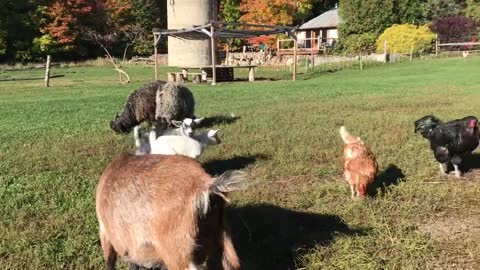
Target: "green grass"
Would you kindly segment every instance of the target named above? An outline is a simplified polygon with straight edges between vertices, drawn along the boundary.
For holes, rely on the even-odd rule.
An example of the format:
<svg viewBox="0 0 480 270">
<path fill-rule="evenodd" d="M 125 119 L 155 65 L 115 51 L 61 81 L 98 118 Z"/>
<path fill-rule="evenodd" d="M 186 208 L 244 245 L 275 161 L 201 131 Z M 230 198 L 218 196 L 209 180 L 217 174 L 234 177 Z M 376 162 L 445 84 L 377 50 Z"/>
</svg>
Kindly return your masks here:
<svg viewBox="0 0 480 270">
<path fill-rule="evenodd" d="M 257 75 L 274 81 L 226 83 L 213 87 L 209 85 L 189 85 L 196 99 L 196 115 L 209 117 L 237 115 L 237 121 L 214 122 L 224 143 L 207 149 L 201 161 L 210 172 L 217 173 L 229 168 L 248 168 L 256 185 L 247 190 L 234 194 L 227 215 L 236 247 L 245 269 L 478 269 L 480 265 L 480 158 L 476 156 L 469 162 L 475 169 L 459 180 L 441 176 L 427 142 L 413 132 L 413 121 L 430 112 L 446 120 L 469 115 L 480 115 L 480 57 L 465 59 L 457 58 L 419 61 L 374 67 L 362 71 L 354 70 L 301 74 L 296 82 L 289 81 L 289 71 L 259 70 Z M 0 82 L 0 264 L 2 269 L 102 269 L 103 263 L 97 233 L 94 196 L 97 180 L 108 162 L 124 151 L 132 151 L 132 136 L 115 135 L 109 128 L 109 122 L 115 113 L 121 110 L 129 93 L 153 77 L 153 68 L 137 67 L 128 69 L 134 83 L 119 86 L 116 72 L 108 67 L 54 68 L 53 74 L 65 74 L 65 77 L 53 79 L 48 89 L 42 87 L 43 81 Z M 376 154 L 381 171 L 377 181 L 376 196 L 361 202 L 351 200 L 348 186 L 341 178 L 342 144 L 337 132 L 339 125 L 346 125 L 351 132 L 361 136 Z M 0 78 L 20 78 L 41 76 L 42 71 L 0 71 Z M 161 69 L 162 78 L 168 69 Z"/>
</svg>

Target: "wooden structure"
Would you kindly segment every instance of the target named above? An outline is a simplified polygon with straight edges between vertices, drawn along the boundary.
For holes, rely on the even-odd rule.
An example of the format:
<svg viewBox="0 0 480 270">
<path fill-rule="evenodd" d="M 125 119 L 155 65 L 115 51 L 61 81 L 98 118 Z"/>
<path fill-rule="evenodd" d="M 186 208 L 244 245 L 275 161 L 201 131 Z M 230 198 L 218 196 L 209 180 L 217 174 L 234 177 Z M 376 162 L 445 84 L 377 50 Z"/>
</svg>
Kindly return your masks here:
<svg viewBox="0 0 480 270">
<path fill-rule="evenodd" d="M 299 26 L 296 34 L 298 43 L 298 54 L 307 55 L 314 54 L 327 53 L 329 49 L 332 49 L 338 40 L 338 26 L 341 21 L 339 16 L 337 7 L 328 11 Z M 284 55 L 293 54 L 293 40 L 290 39 L 277 40 L 278 55 Z"/>
<path fill-rule="evenodd" d="M 186 82 L 191 81 L 196 83 L 201 82 L 213 81 L 213 70 L 212 66 L 200 67 L 200 72 L 190 72 L 191 70 L 196 68 L 183 67 L 181 72 L 167 72 L 167 80 L 177 82 Z M 251 82 L 255 81 L 255 71 L 256 65 L 239 65 L 227 66 L 221 65 L 223 66 L 216 66 L 215 68 L 216 82 L 234 81 L 234 69 L 243 68 L 248 68 L 249 80 Z M 190 81 L 189 76 L 193 76 Z"/>
<path fill-rule="evenodd" d="M 199 80 L 202 82 L 213 81 L 213 70 L 212 66 L 206 66 L 200 68 L 200 73 L 191 72 L 189 71 L 195 68 L 186 67 L 182 67 L 182 72 L 168 73 L 169 77 L 169 81 L 189 81 L 188 76 L 192 74 L 193 78 L 192 81 Z M 216 82 L 234 81 L 234 69 L 244 68 L 248 69 L 249 79 L 251 82 L 255 81 L 255 71 L 256 65 L 230 65 L 228 66 L 222 65 L 215 67 Z M 182 78 L 179 79 L 180 73 Z"/>
<path fill-rule="evenodd" d="M 231 72 L 232 74 L 229 78 L 233 78 L 233 73 L 233 68 L 240 68 L 245 66 L 218 66 L 216 62 L 216 43 L 218 39 L 235 38 L 245 38 L 283 33 L 288 35 L 294 40 L 296 40 L 295 29 L 297 28 L 285 26 L 266 25 L 254 24 L 234 23 L 218 21 L 212 21 L 208 24 L 199 26 L 195 26 L 189 29 L 153 29 L 155 54 L 155 78 L 158 79 L 157 50 L 158 43 L 162 37 L 167 36 L 183 39 L 201 39 L 210 38 L 211 42 L 211 66 L 204 70 L 211 69 L 212 85 L 215 85 L 217 81 L 217 72 L 218 68 L 222 69 L 222 72 Z M 254 80 L 254 66 L 249 66 L 249 79 Z M 296 61 L 294 61 L 294 69 L 293 80 L 296 79 Z M 296 46 L 294 46 L 294 57 L 296 60 Z M 184 69 L 188 69 L 188 67 L 183 67 Z"/>
</svg>

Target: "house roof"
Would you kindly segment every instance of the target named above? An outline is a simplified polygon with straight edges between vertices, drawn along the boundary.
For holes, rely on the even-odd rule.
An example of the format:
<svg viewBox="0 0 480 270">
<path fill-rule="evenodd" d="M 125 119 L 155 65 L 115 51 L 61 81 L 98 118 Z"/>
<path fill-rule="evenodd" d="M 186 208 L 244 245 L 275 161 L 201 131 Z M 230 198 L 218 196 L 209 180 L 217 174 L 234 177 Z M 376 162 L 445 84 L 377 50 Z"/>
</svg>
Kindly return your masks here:
<svg viewBox="0 0 480 270">
<path fill-rule="evenodd" d="M 300 26 L 300 29 L 309 29 L 324 28 L 328 28 L 337 27 L 338 25 L 341 21 L 340 17 L 338 15 L 338 8 L 334 8 L 334 9 L 327 11 Z"/>
</svg>

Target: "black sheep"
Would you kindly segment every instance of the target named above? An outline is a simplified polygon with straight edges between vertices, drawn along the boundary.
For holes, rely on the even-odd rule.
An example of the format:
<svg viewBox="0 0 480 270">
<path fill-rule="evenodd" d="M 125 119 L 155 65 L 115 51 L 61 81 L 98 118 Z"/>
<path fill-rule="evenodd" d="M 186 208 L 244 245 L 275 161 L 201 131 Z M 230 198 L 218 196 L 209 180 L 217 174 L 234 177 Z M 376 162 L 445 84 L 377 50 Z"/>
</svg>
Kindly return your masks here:
<svg viewBox="0 0 480 270">
<path fill-rule="evenodd" d="M 114 118 L 110 123 L 110 127 L 115 131 L 119 133 L 128 133 L 136 126 L 145 121 L 153 125 L 166 127 L 171 125 L 171 121 L 176 120 L 182 120 L 185 118 L 194 118 L 194 102 L 193 95 L 188 88 L 182 85 L 173 83 L 168 83 L 164 81 L 156 81 L 145 85 L 131 93 L 128 98 L 126 104 L 122 113 Z"/>
</svg>

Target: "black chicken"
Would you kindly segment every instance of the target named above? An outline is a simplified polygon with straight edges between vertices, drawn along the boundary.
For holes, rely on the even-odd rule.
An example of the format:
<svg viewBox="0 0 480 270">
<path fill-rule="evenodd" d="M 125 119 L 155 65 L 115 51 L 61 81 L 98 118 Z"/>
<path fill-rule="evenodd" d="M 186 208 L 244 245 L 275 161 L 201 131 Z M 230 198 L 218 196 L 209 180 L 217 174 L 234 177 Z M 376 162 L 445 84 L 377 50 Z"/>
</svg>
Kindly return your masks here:
<svg viewBox="0 0 480 270">
<path fill-rule="evenodd" d="M 448 162 L 453 163 L 456 178 L 460 178 L 460 173 L 458 166 L 462 161 L 464 157 L 472 153 L 479 146 L 480 135 L 477 118 L 473 116 L 469 116 L 444 123 L 438 118 L 432 115 L 427 115 L 415 121 L 415 132 L 419 131 L 422 135 L 430 141 L 430 146 L 436 159 L 440 164 L 441 173 L 446 174 Z"/>
</svg>

